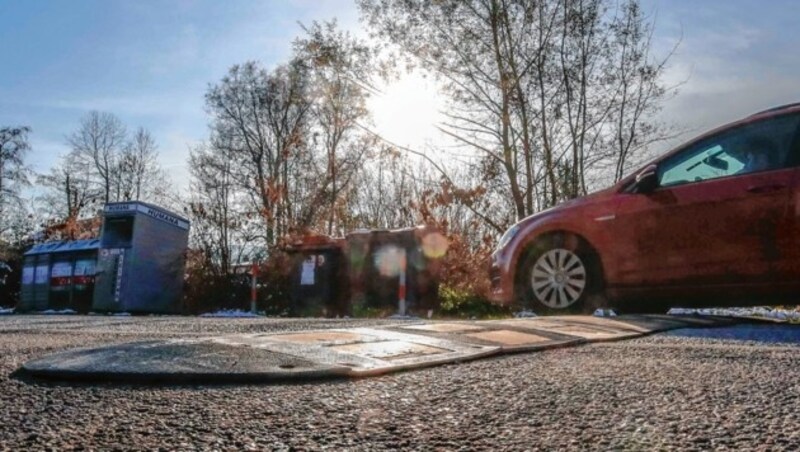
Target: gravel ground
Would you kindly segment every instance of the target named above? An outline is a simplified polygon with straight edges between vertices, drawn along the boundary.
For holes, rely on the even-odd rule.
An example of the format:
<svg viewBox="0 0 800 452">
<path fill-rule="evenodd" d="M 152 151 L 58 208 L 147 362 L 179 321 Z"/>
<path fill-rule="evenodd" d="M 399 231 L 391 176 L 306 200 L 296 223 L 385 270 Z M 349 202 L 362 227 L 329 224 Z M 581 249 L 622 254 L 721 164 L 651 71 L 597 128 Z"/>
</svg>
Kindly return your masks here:
<svg viewBox="0 0 800 452">
<path fill-rule="evenodd" d="M 61 449 L 336 449 L 370 450 L 399 447 L 424 450 L 527 449 L 701 450 L 710 449 L 800 449 L 800 327 L 772 325 L 671 332 L 628 341 L 598 344 L 529 354 L 513 355 L 362 380 L 264 386 L 151 387 L 65 384 L 30 381 L 12 375 L 24 361 L 71 347 L 200 334 L 288 330 L 397 323 L 393 322 L 312 320 L 7 316 L 0 317 L 0 450 Z"/>
</svg>

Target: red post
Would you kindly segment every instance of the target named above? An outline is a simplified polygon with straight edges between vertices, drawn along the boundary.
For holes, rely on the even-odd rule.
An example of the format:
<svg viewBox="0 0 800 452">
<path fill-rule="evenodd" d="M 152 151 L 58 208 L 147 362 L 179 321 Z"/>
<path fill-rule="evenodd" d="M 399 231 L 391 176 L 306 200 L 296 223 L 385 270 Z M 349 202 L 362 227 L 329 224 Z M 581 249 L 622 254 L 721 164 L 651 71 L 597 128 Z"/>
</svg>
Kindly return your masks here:
<svg viewBox="0 0 800 452">
<path fill-rule="evenodd" d="M 398 290 L 398 314 L 402 316 L 406 316 L 406 274 L 407 264 L 406 251 L 402 250 L 401 264 L 400 266 Z"/>
<path fill-rule="evenodd" d="M 258 264 L 254 262 L 252 265 L 251 272 L 252 277 L 251 280 L 251 313 L 256 314 L 257 312 L 256 302 L 257 300 L 257 284 L 258 268 Z"/>
</svg>

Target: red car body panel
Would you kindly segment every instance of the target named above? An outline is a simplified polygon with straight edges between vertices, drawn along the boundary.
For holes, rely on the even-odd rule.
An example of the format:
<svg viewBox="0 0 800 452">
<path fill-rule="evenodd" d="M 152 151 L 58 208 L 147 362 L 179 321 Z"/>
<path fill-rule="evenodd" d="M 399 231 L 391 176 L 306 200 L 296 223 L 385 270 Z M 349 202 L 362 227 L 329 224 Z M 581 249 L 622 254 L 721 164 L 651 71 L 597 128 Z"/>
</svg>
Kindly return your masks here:
<svg viewBox="0 0 800 452">
<path fill-rule="evenodd" d="M 800 295 L 800 169 L 795 166 L 783 169 L 730 176 L 658 189 L 648 194 L 627 193 L 626 189 L 632 184 L 638 171 L 608 189 L 573 200 L 526 218 L 517 223 L 518 230 L 511 239 L 493 254 L 491 264 L 492 300 L 506 304 L 513 300 L 516 272 L 527 246 L 546 233 L 565 232 L 582 237 L 598 253 L 606 293 L 611 299 L 642 296 L 669 297 L 689 299 L 715 294 L 720 296 L 777 297 Z M 765 119 L 800 112 L 800 104 L 784 108 L 774 109 L 713 130 L 654 160 L 644 167 L 658 163 L 708 137 Z"/>
</svg>

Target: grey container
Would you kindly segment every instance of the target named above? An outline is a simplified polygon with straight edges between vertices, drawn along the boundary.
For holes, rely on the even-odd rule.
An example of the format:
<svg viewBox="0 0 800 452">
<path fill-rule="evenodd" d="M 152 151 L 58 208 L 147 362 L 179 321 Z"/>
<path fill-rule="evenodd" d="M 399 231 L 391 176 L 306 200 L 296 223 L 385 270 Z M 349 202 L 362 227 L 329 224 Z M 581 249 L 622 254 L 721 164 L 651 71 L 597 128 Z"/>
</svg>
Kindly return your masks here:
<svg viewBox="0 0 800 452">
<path fill-rule="evenodd" d="M 91 292 L 94 282 L 94 263 L 96 259 L 99 240 L 87 240 L 50 242 L 36 245 L 25 253 L 22 274 L 20 300 L 17 309 L 21 311 L 39 311 L 49 309 L 71 309 L 81 312 L 87 311 L 91 306 Z"/>
<path fill-rule="evenodd" d="M 20 311 L 41 310 L 47 309 L 49 296 L 49 272 L 50 254 L 30 253 L 30 250 L 25 256 L 24 260 L 19 304 L 16 309 Z"/>
<path fill-rule="evenodd" d="M 104 312 L 157 313 L 179 313 L 182 309 L 182 294 L 184 278 L 185 260 L 190 225 L 188 220 L 162 208 L 141 202 L 108 203 L 104 208 L 93 310 Z"/>
</svg>

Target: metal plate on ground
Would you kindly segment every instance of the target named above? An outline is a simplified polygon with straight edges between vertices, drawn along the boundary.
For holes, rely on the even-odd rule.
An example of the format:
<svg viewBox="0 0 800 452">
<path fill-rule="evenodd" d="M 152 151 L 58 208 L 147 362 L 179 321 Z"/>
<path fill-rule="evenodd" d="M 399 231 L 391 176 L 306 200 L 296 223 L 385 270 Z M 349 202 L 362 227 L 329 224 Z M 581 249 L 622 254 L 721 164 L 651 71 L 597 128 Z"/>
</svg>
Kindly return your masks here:
<svg viewBox="0 0 800 452">
<path fill-rule="evenodd" d="M 373 338 L 346 331 L 317 331 L 313 332 L 286 334 L 263 336 L 271 340 L 292 342 L 306 344 L 318 343 L 319 344 L 340 344 L 372 340 Z"/>
<path fill-rule="evenodd" d="M 705 327 L 733 323 L 730 319 L 687 319 L 663 316 L 632 316 L 610 319 L 581 316 L 563 316 L 544 319 L 513 319 L 479 322 L 433 322 L 416 325 L 398 325 L 375 328 L 353 328 L 270 334 L 256 333 L 132 343 L 89 349 L 77 349 L 54 354 L 24 364 L 23 369 L 30 374 L 41 377 L 103 381 L 182 383 L 262 382 L 329 377 L 360 377 L 476 359 L 502 353 L 541 350 L 554 347 L 639 336 L 655 331 L 696 326 Z"/>
<path fill-rule="evenodd" d="M 372 367 L 352 367 L 351 371 L 353 375 L 365 375 L 381 373 L 393 370 L 393 368 L 406 369 L 422 367 L 449 362 L 470 360 L 494 354 L 500 351 L 499 347 L 494 346 L 465 343 L 443 338 L 417 334 L 411 334 L 384 329 L 359 328 L 354 330 L 362 334 L 380 337 L 381 340 L 407 344 L 408 350 L 426 351 L 426 353 L 418 354 L 413 353 L 389 356 L 385 359 L 376 359 Z M 368 355 L 381 345 L 364 345 L 363 352 Z M 348 353 L 355 353 L 351 356 L 362 356 L 355 348 L 348 350 Z M 399 343 L 391 347 L 403 348 Z"/>
<path fill-rule="evenodd" d="M 584 316 L 571 316 L 569 317 L 553 317 L 546 319 L 514 319 L 498 321 L 495 323 L 509 327 L 523 328 L 544 333 L 548 333 L 588 340 L 609 340 L 637 336 L 649 332 L 634 325 L 629 325 L 613 320 Z"/>
<path fill-rule="evenodd" d="M 371 358 L 384 359 L 390 360 L 404 358 L 420 357 L 427 355 L 432 355 L 451 352 L 450 350 L 402 341 L 391 341 L 382 341 L 334 346 L 330 349 L 340 352 L 348 353 L 361 356 L 367 356 Z"/>
<path fill-rule="evenodd" d="M 530 328 L 529 325 L 511 320 L 509 323 L 494 321 L 435 323 L 408 326 L 388 327 L 396 331 L 404 332 L 411 330 L 420 335 L 424 335 L 456 342 L 500 347 L 504 352 L 512 352 L 531 351 L 576 344 L 584 341 L 583 338 L 543 330 Z M 562 322 L 545 324 L 562 327 Z"/>
<path fill-rule="evenodd" d="M 466 334 L 470 337 L 500 344 L 506 346 L 528 345 L 539 344 L 552 341 L 552 339 L 532 334 L 509 330 L 494 330 L 482 332 Z"/>
<path fill-rule="evenodd" d="M 625 331 L 639 333 L 648 333 L 653 331 L 651 329 L 644 327 L 634 322 L 629 321 L 617 320 L 617 318 L 612 318 L 588 316 L 571 316 L 573 317 L 563 318 L 562 322 L 569 322 L 570 324 L 581 325 L 587 325 L 593 327 L 597 327 L 608 330 Z"/>
<path fill-rule="evenodd" d="M 548 320 L 541 318 L 535 318 L 533 319 L 506 319 L 487 322 L 497 325 L 506 325 L 525 328 L 538 329 L 545 329 L 563 326 L 565 324 L 560 321 Z"/>
<path fill-rule="evenodd" d="M 640 334 L 624 331 L 612 331 L 580 325 L 571 325 L 560 327 L 555 329 L 555 331 L 564 334 L 580 337 L 586 339 L 607 339 L 637 336 Z"/>
<path fill-rule="evenodd" d="M 140 342 L 88 349 L 75 349 L 27 362 L 23 367 L 27 372 L 40 377 L 97 381 L 117 381 L 133 383 L 165 382 L 170 383 L 201 383 L 256 382 L 270 380 L 319 377 L 345 375 L 349 369 L 344 366 L 330 365 L 292 355 L 254 348 L 234 347 L 208 342 L 193 342 L 177 340 Z"/>
<path fill-rule="evenodd" d="M 273 352 L 297 356 L 334 367 L 345 366 L 351 375 L 374 374 L 388 371 L 397 367 L 410 368 L 423 367 L 444 362 L 469 360 L 496 352 L 499 348 L 490 344 L 466 344 L 442 338 L 375 328 L 355 328 L 344 330 L 325 330 L 286 334 L 244 334 L 214 337 L 206 340 L 213 342 L 233 346 L 249 347 L 268 350 Z"/>
</svg>

